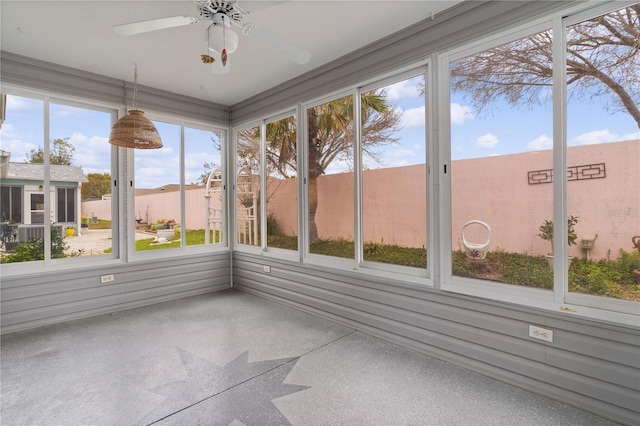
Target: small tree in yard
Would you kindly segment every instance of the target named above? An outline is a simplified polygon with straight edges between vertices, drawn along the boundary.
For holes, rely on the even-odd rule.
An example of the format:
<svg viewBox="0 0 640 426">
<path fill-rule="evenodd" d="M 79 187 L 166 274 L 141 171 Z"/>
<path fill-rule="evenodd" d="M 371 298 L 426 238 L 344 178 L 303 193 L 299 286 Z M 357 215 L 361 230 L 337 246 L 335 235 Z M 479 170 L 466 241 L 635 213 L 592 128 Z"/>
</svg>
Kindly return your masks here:
<svg viewBox="0 0 640 426">
<path fill-rule="evenodd" d="M 543 224 L 539 228 L 540 233 L 536 234 L 542 239 L 550 242 L 551 246 L 551 250 L 550 254 L 553 255 L 553 246 L 554 228 L 554 224 L 552 220 L 545 220 Z M 577 235 L 575 232 L 574 226 L 578 223 L 579 218 L 572 215 L 568 217 L 568 230 L 567 234 L 568 240 L 568 246 L 576 245 Z"/>
<path fill-rule="evenodd" d="M 69 141 L 69 137 L 60 139 L 60 138 L 53 139 L 50 146 L 49 155 L 49 163 L 53 165 L 72 165 L 74 160 L 75 147 Z M 44 164 L 45 157 L 44 156 L 44 149 L 40 147 L 37 149 L 31 149 L 30 153 L 25 155 L 25 161 L 29 163 L 40 164 Z"/>
</svg>

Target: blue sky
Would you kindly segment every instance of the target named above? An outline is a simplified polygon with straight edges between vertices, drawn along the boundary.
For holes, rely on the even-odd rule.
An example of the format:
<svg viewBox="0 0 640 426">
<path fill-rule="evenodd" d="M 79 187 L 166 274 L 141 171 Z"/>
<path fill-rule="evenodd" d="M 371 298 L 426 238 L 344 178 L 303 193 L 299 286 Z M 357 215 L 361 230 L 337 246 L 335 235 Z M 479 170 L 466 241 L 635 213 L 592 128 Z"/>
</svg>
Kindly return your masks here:
<svg viewBox="0 0 640 426">
<path fill-rule="evenodd" d="M 464 159 L 524 152 L 551 148 L 552 124 L 551 102 L 533 107 L 514 108 L 502 102 L 495 103 L 491 108 L 479 113 L 470 106 L 470 100 L 459 94 L 453 93 L 451 101 L 452 160 Z M 109 173 L 109 150 L 110 117 L 108 113 L 51 104 L 51 138 L 68 138 L 76 148 L 75 155 L 76 165 L 82 166 L 85 173 Z M 402 129 L 395 135 L 400 139 L 398 143 L 382 147 L 383 165 L 378 165 L 365 157 L 365 167 L 392 167 L 425 163 L 424 132 L 424 104 L 416 87 L 417 79 L 410 79 L 388 87 L 388 102 L 402 112 Z M 640 138 L 640 133 L 635 123 L 628 114 L 620 112 L 613 114 L 606 111 L 600 98 L 586 96 L 579 100 L 570 102 L 568 109 L 568 146 L 616 141 Z M 8 96 L 6 120 L 0 132 L 0 149 L 11 152 L 11 161 L 22 162 L 29 151 L 43 145 L 42 101 Z M 136 150 L 136 187 L 151 188 L 179 181 L 179 125 L 156 122 L 165 147 L 159 150 Z M 187 142 L 185 161 L 187 183 L 195 182 L 203 171 L 203 162 L 220 164 L 220 156 L 211 142 L 213 132 L 187 128 L 185 135 Z M 334 163 L 326 173 L 345 171 L 344 164 Z"/>
</svg>

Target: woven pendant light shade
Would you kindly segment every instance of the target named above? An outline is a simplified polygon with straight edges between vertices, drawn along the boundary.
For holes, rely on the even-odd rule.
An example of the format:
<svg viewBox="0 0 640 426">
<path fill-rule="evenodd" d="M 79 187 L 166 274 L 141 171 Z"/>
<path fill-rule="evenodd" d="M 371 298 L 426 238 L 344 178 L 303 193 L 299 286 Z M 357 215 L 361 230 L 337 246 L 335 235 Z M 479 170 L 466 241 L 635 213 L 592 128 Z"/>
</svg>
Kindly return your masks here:
<svg viewBox="0 0 640 426">
<path fill-rule="evenodd" d="M 112 128 L 110 135 L 109 142 L 114 145 L 130 148 L 143 149 L 158 149 L 163 147 L 161 139 L 155 126 L 149 119 L 144 116 L 144 112 L 139 110 L 128 110 L 128 114 L 117 121 Z"/>
</svg>

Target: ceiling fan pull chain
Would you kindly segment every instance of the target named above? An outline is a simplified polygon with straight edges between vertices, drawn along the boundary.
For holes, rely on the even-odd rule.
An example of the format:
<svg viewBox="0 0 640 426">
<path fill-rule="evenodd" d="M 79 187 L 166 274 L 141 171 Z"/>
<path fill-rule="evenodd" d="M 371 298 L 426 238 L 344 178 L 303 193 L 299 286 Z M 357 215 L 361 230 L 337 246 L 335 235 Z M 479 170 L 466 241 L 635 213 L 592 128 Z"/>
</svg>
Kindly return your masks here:
<svg viewBox="0 0 640 426">
<path fill-rule="evenodd" d="M 223 49 L 221 55 L 222 66 L 226 66 L 228 57 L 226 49 L 226 26 L 223 18 L 222 22 L 223 38 L 222 36 L 223 42 Z"/>
</svg>

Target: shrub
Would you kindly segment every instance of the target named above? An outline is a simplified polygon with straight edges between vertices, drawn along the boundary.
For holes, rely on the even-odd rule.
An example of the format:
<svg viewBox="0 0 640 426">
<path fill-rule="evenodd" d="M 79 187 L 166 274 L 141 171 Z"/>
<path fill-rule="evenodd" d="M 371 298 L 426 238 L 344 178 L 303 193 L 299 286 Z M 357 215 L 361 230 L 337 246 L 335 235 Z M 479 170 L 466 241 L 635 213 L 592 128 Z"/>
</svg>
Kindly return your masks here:
<svg viewBox="0 0 640 426">
<path fill-rule="evenodd" d="M 269 214 L 267 217 L 267 235 L 270 236 L 282 236 L 283 234 L 279 223 L 277 219 L 273 214 Z"/>
<path fill-rule="evenodd" d="M 29 238 L 28 240 L 19 242 L 13 252 L 10 254 L 1 258 L 1 263 L 13 263 L 44 260 L 44 240 L 41 238 Z M 61 231 L 56 229 L 51 229 L 51 258 L 60 258 L 67 257 L 64 252 L 69 247 L 65 244 L 63 235 Z"/>
</svg>

